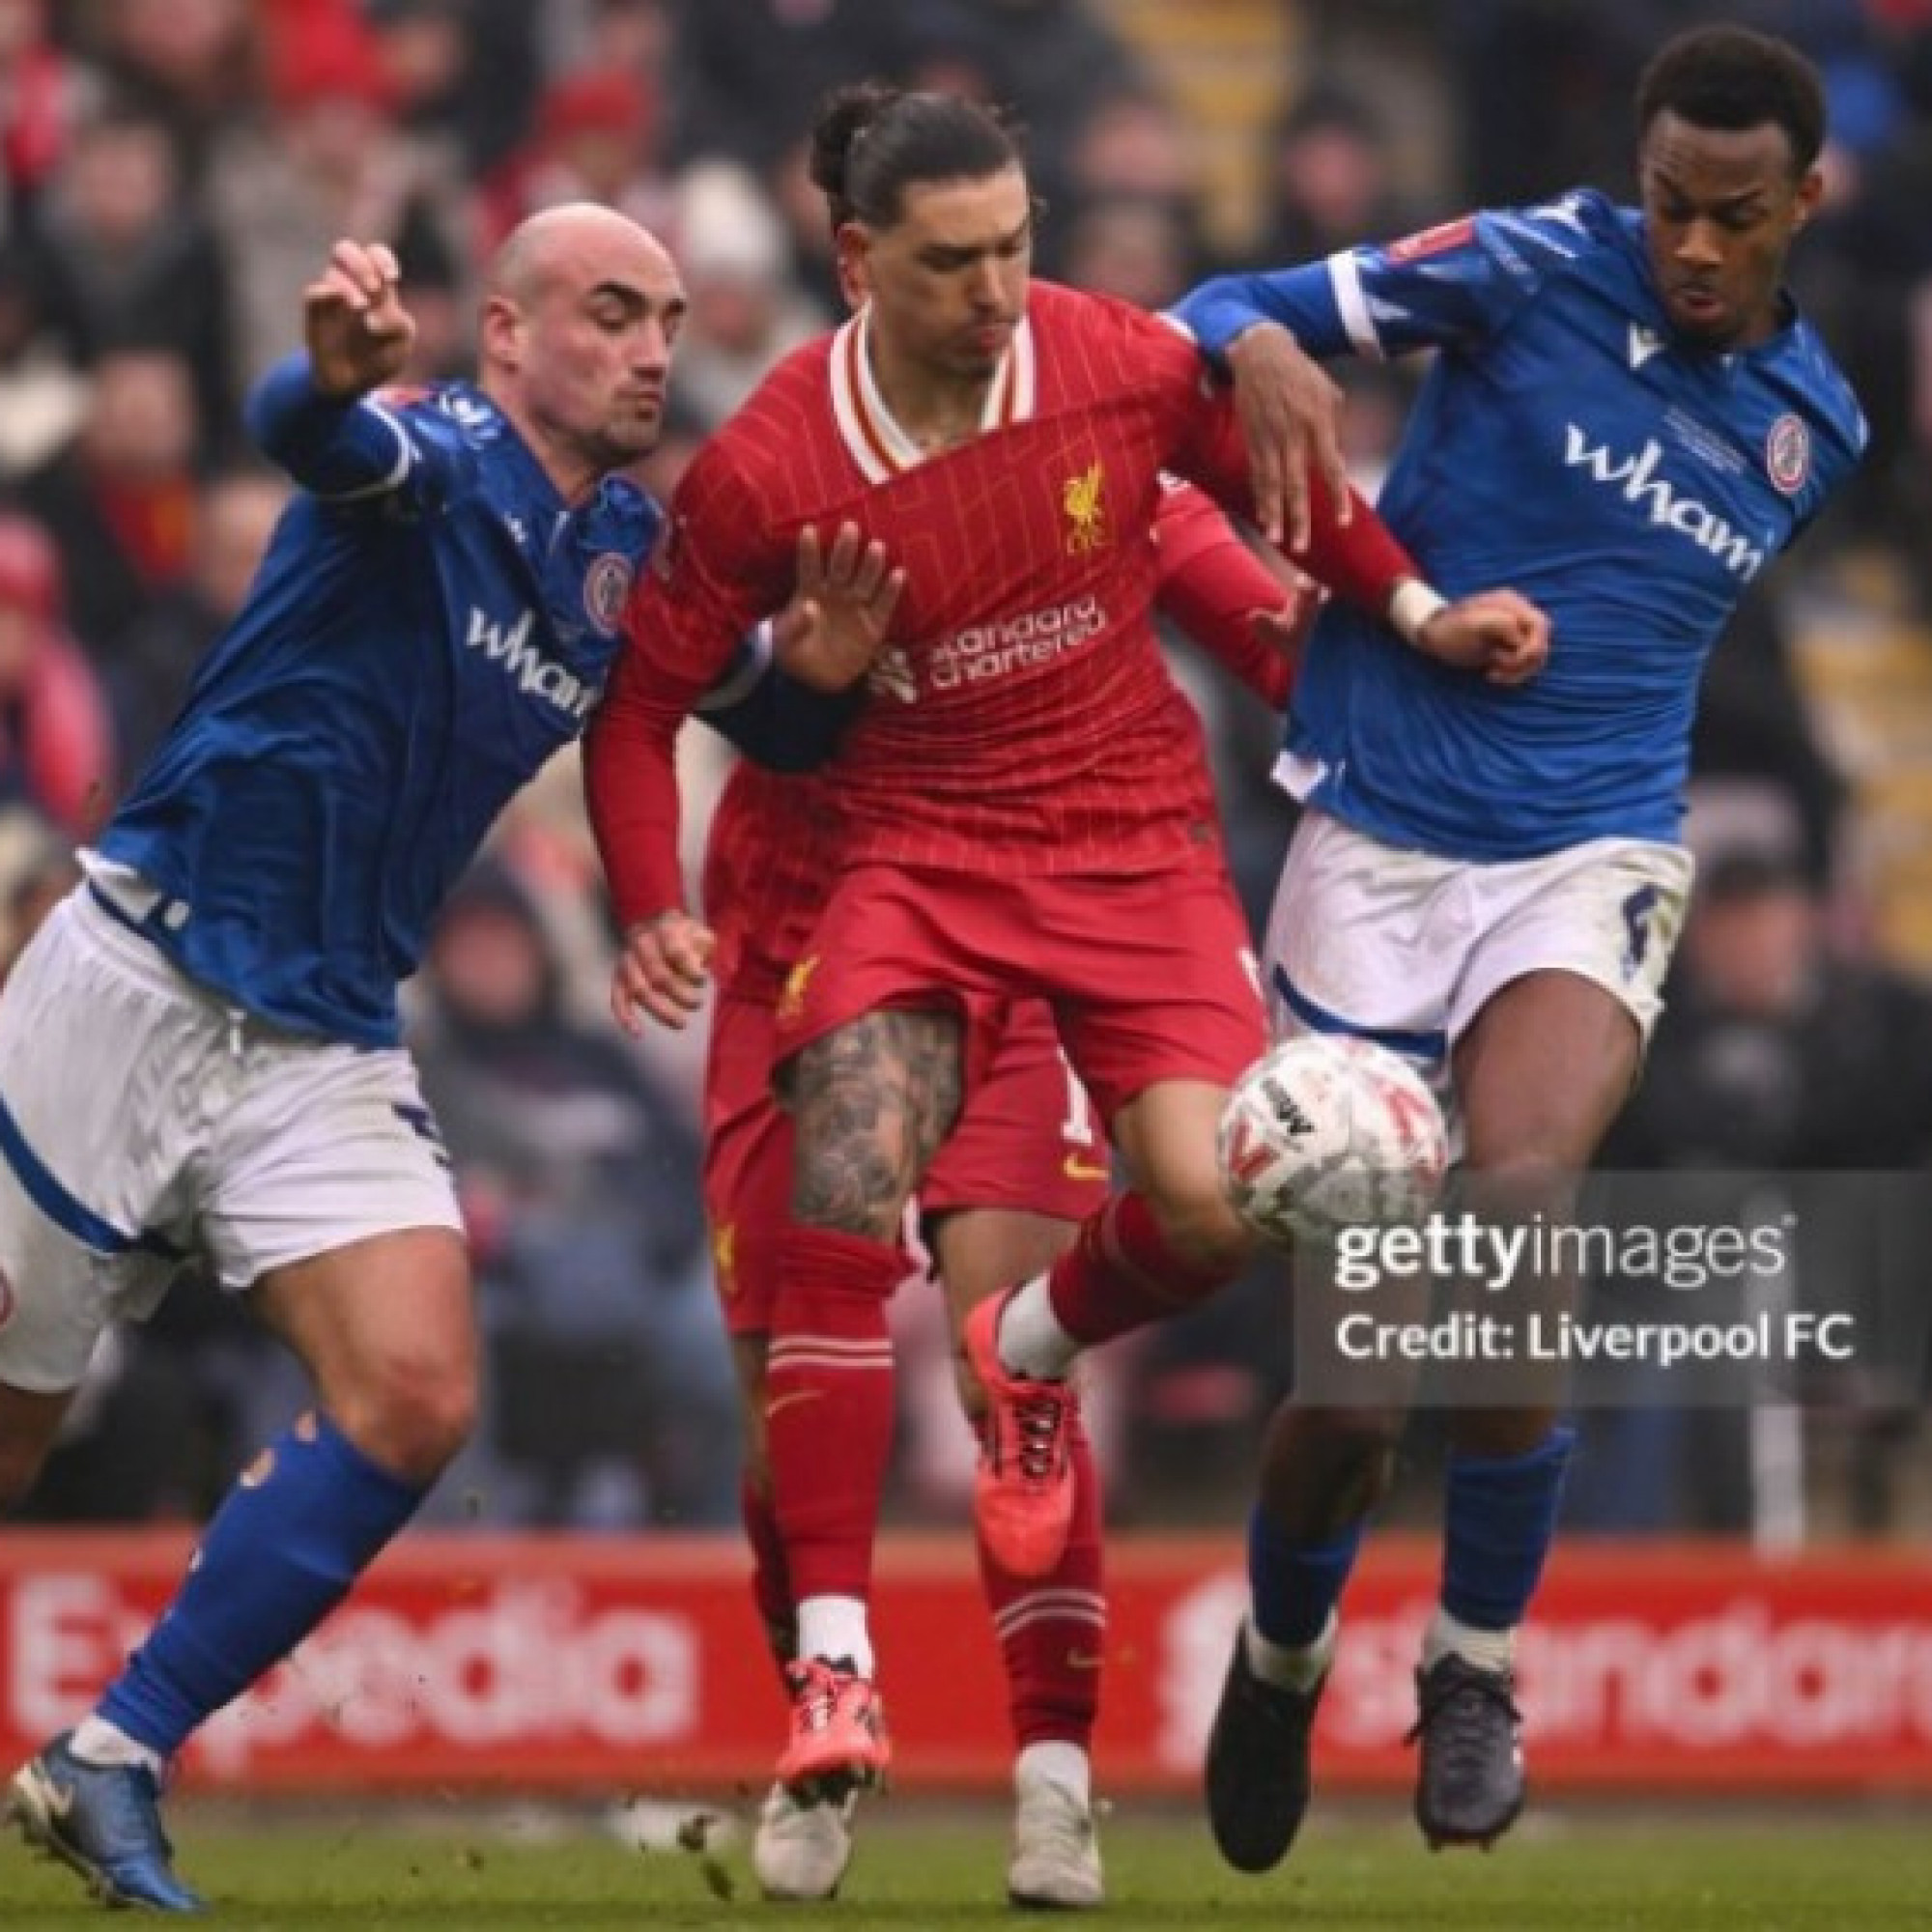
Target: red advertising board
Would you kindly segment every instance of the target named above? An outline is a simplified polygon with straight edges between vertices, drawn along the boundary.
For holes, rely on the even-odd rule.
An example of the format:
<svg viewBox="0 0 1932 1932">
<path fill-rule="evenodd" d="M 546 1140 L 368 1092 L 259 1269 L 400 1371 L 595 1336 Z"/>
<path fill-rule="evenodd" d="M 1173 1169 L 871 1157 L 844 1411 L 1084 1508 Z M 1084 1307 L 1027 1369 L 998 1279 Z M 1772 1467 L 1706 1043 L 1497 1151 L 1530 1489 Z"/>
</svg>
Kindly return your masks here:
<svg viewBox="0 0 1932 1932">
<path fill-rule="evenodd" d="M 781 1707 L 749 1604 L 739 1548 L 725 1540 L 420 1537 L 404 1540 L 298 1656 L 202 1733 L 184 1769 L 202 1787 L 310 1790 L 504 1785 L 677 1795 L 761 1784 L 781 1742 Z M 1554 1561 L 1520 1661 L 1538 1787 L 1729 1790 L 1932 1787 L 1932 1558 L 1826 1551 L 1773 1563 L 1726 1546 L 1570 1544 Z M 1111 1622 L 1098 1775 L 1112 1791 L 1190 1789 L 1243 1592 L 1238 1545 L 1225 1538 L 1121 1540 L 1110 1553 Z M 169 1534 L 71 1535 L 17 1530 L 0 1538 L 0 1761 L 10 1762 L 77 1716 L 170 1590 L 187 1546 Z M 965 1538 L 889 1541 L 882 1554 L 877 1629 L 901 1790 L 1005 1787 L 1010 1756 L 995 1654 Z M 1401 1737 L 1414 1715 L 1409 1677 L 1440 1560 L 1433 1545 L 1383 1541 L 1358 1574 L 1319 1742 L 1323 1788 L 1403 1783 L 1412 1773 Z"/>
</svg>

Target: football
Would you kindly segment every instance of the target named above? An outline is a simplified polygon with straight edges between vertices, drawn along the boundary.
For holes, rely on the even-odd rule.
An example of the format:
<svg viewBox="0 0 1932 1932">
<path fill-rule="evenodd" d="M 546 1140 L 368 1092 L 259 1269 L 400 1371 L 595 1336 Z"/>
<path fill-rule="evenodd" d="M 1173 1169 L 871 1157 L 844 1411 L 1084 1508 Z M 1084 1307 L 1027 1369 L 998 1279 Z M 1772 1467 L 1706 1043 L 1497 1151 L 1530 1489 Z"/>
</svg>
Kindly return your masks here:
<svg viewBox="0 0 1932 1932">
<path fill-rule="evenodd" d="M 1342 1035 L 1307 1035 L 1277 1043 L 1236 1083 L 1220 1119 L 1216 1156 L 1227 1196 L 1244 1224 L 1273 1245 L 1328 1238 L 1347 1225 L 1414 1224 L 1424 1218 L 1439 1194 L 1448 1162 L 1448 1138 L 1441 1111 L 1421 1076 L 1396 1054 L 1368 1040 Z"/>
</svg>

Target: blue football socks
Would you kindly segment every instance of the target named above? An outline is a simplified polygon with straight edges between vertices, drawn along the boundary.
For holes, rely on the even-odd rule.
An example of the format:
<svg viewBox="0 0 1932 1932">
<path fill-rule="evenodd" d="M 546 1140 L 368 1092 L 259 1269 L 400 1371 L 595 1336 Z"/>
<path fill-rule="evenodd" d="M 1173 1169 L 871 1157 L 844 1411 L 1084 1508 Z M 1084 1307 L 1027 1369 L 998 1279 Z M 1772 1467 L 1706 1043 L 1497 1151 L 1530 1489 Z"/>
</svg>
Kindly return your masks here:
<svg viewBox="0 0 1932 1932">
<path fill-rule="evenodd" d="M 1317 1546 L 1298 1546 L 1257 1508 L 1251 1515 L 1248 1537 L 1248 1556 L 1253 1626 L 1262 1638 L 1283 1649 L 1303 1650 L 1323 1634 L 1352 1569 L 1362 1541 L 1364 1523 L 1358 1521 L 1329 1543 Z"/>
<path fill-rule="evenodd" d="M 1555 1534 L 1564 1475 L 1576 1432 L 1559 1426 L 1535 1449 L 1514 1458 L 1481 1458 L 1453 1453 L 1448 1463 L 1444 1523 L 1443 1608 L 1460 1622 L 1486 1631 L 1508 1631 L 1522 1623 Z"/>
<path fill-rule="evenodd" d="M 164 1758 L 172 1756 L 192 1731 L 295 1648 L 345 1596 L 359 1574 L 413 1514 L 423 1493 L 370 1461 L 325 1417 L 305 1417 L 273 1444 L 230 1492 L 210 1523 L 178 1596 L 106 1692 L 98 1715 Z"/>
</svg>

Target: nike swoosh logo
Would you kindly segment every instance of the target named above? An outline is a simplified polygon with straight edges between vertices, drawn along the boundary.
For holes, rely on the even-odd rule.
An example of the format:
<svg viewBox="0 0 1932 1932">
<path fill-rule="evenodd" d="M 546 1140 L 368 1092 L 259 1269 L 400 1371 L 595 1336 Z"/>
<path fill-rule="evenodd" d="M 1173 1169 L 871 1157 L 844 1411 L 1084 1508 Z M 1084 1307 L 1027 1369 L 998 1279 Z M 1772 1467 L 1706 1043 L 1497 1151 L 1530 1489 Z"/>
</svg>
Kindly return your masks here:
<svg viewBox="0 0 1932 1932">
<path fill-rule="evenodd" d="M 786 1392 L 769 1401 L 765 1408 L 765 1417 L 768 1422 L 785 1408 L 807 1402 L 822 1398 L 826 1391 L 817 1387 Z"/>
<path fill-rule="evenodd" d="M 1070 1649 L 1065 1655 L 1065 1661 L 1068 1668 L 1078 1670 L 1097 1670 L 1102 1667 L 1103 1660 L 1100 1654 L 1078 1649 Z"/>
<path fill-rule="evenodd" d="M 1085 1162 L 1076 1154 L 1068 1154 L 1062 1165 L 1065 1177 L 1073 1180 L 1110 1180 L 1112 1169 L 1108 1165 Z"/>
</svg>

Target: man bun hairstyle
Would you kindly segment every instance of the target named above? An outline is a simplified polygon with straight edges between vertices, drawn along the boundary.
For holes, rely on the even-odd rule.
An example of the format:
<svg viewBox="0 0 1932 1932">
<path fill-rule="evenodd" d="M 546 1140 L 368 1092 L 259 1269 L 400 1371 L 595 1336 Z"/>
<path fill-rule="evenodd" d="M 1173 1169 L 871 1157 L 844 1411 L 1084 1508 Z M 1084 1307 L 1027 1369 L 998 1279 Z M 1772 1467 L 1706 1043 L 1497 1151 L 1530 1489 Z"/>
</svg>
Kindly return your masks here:
<svg viewBox="0 0 1932 1932">
<path fill-rule="evenodd" d="M 826 197 L 834 230 L 853 219 L 887 228 L 900 218 L 902 192 L 910 185 L 945 181 L 980 180 L 1021 163 L 1021 149 L 1015 128 L 997 111 L 961 96 L 904 90 L 875 79 L 836 89 L 822 101 L 810 131 L 810 177 Z"/>
<path fill-rule="evenodd" d="M 1772 123 L 1783 128 L 1792 152 L 1795 175 L 1804 175 L 1813 166 L 1825 141 L 1827 116 L 1823 81 L 1814 65 L 1789 43 L 1740 26 L 1715 25 L 1684 32 L 1666 43 L 1648 64 L 1639 82 L 1636 100 L 1638 135 L 1642 136 L 1661 113 L 1671 112 L 1694 127 L 1737 131 Z"/>
</svg>

